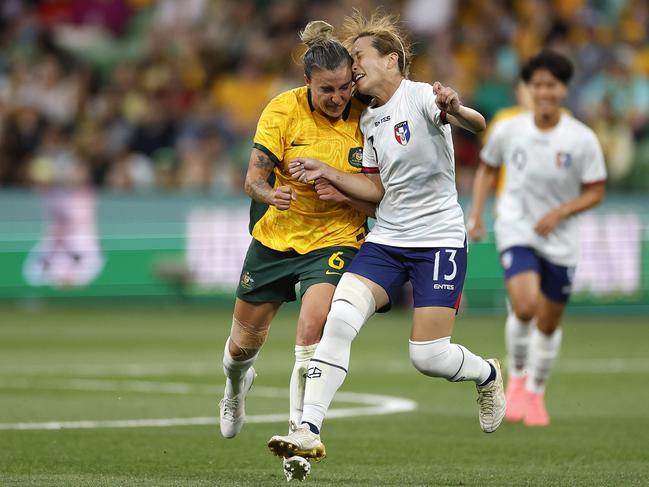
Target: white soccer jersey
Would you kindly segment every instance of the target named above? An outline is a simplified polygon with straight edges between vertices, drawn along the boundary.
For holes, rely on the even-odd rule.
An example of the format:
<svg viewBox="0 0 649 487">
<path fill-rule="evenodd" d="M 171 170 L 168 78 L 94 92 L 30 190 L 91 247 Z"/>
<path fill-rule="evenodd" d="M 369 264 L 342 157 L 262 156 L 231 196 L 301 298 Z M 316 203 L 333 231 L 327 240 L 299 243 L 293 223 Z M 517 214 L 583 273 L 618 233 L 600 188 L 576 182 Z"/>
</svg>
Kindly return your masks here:
<svg viewBox="0 0 649 487">
<path fill-rule="evenodd" d="M 503 121 L 495 126 L 481 154 L 482 161 L 495 168 L 502 163 L 506 166 L 504 186 L 496 206 L 495 236 L 499 252 L 512 246 L 528 246 L 533 248 L 543 257 L 555 264 L 567 266 L 576 265 L 578 257 L 578 219 L 574 217 L 565 218 L 550 235 L 542 237 L 533 230 L 536 223 L 550 211 L 575 198 L 580 194 L 582 185 L 605 181 L 606 171 L 601 147 L 593 131 L 570 115 L 562 114 L 559 123 L 552 129 L 543 131 L 537 128 L 533 119 L 533 113 L 528 112 Z"/>
<path fill-rule="evenodd" d="M 363 173 L 379 173 L 385 192 L 376 212 L 376 222 L 365 241 L 400 247 L 464 247 L 465 231 L 463 212 L 458 202 L 455 178 L 454 153 L 450 127 L 441 119 L 442 113 L 436 105 L 433 89 L 429 84 L 403 80 L 395 93 L 387 103 L 375 108 L 368 107 L 361 116 L 361 129 L 364 135 Z"/>
</svg>

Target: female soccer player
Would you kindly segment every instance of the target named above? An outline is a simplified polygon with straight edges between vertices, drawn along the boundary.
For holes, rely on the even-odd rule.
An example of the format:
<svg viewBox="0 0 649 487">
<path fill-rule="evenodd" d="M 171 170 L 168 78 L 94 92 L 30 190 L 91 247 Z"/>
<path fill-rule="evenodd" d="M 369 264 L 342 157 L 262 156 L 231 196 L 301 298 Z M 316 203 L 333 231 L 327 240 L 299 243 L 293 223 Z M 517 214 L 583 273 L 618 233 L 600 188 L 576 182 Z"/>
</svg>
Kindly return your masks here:
<svg viewBox="0 0 649 487">
<path fill-rule="evenodd" d="M 473 240 L 484 238 L 485 228 L 482 217 L 485 200 L 500 165 L 506 166 L 504 186 L 498 199 L 495 232 L 497 247 L 500 253 L 511 309 L 506 321 L 505 332 L 509 371 L 506 394 L 507 400 L 506 420 L 522 421 L 529 426 L 547 426 L 550 420 L 544 404 L 544 389 L 561 344 L 560 320 L 568 300 L 578 254 L 578 221 L 574 216 L 599 203 L 604 198 L 606 174 L 602 151 L 593 131 L 567 113 L 562 106 L 573 70 L 570 61 L 559 53 L 544 51 L 530 59 L 522 69 L 522 77 L 532 97 L 533 110 L 503 121 L 495 125 L 481 153 L 482 161 L 475 178 L 469 234 Z"/>
<path fill-rule="evenodd" d="M 414 294 L 414 315 L 410 338 L 410 358 L 416 369 L 428 376 L 445 378 L 450 381 L 473 381 L 477 384 L 480 427 L 486 432 L 494 432 L 502 420 L 505 410 L 503 385 L 498 361 L 483 359 L 460 345 L 450 342 L 466 270 L 466 235 L 463 214 L 457 198 L 450 123 L 476 132 L 485 129 L 485 119 L 477 112 L 462 105 L 456 92 L 436 82 L 433 86 L 406 80 L 411 55 L 393 17 L 376 14 L 368 21 L 358 11 L 345 22 L 350 35 L 354 79 L 358 92 L 373 97 L 373 102 L 361 115 L 361 127 L 364 137 L 363 174 L 346 174 L 313 159 L 298 158 L 289 165 L 292 175 L 302 182 L 325 178 L 342 191 L 358 198 L 380 203 L 376 212 L 376 223 L 358 254 L 337 286 L 322 339 L 308 368 L 302 424 L 287 436 L 273 436 L 267 445 L 274 453 L 284 456 L 297 454 L 318 459 L 326 454 L 318 434 L 331 401 L 347 375 L 351 344 L 363 325 L 375 311 L 387 308 L 406 280 L 411 280 Z"/>
<path fill-rule="evenodd" d="M 351 96 L 352 84 L 351 57 L 341 43 L 332 36 L 333 27 L 323 21 L 315 21 L 307 25 L 300 37 L 307 47 L 303 60 L 306 86 L 285 92 L 274 98 L 264 110 L 258 124 L 245 183 L 245 190 L 252 199 L 250 227 L 253 239 L 244 262 L 236 298 L 230 335 L 225 344 L 223 363 L 226 380 L 224 396 L 220 403 L 220 426 L 223 437 L 232 438 L 239 433 L 245 418 L 244 400 L 255 378 L 253 365 L 266 339 L 270 324 L 282 303 L 296 300 L 295 285 L 299 283 L 302 302 L 297 325 L 294 367 L 290 382 L 290 421 L 300 424 L 306 367 L 319 341 L 335 287 L 366 235 L 366 214 L 373 214 L 375 204 L 353 201 L 322 180 L 315 185 L 291 180 L 287 165 L 291 159 L 307 156 L 319 158 L 342 172 L 359 173 L 362 161 L 362 138 L 359 127 L 360 114 L 364 106 Z M 307 473 L 293 471 L 291 475 L 303 478 Z M 308 462 L 303 461 L 300 468 L 308 468 Z M 288 475 L 292 466 L 285 466 Z"/>
</svg>

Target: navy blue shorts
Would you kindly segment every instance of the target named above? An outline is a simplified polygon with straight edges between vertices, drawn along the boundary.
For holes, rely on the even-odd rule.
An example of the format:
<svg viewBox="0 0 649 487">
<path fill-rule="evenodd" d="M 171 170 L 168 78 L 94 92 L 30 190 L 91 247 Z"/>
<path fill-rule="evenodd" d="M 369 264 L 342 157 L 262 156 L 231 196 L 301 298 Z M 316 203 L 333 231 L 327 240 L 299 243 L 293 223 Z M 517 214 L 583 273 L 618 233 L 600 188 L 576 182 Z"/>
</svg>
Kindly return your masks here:
<svg viewBox="0 0 649 487">
<path fill-rule="evenodd" d="M 467 247 L 457 248 L 404 248 L 365 242 L 346 271 L 362 276 L 381 286 L 387 292 L 391 303 L 395 301 L 401 291 L 402 287 L 408 280 L 412 283 L 414 307 L 426 307 L 437 306 L 458 309 L 463 288 L 467 265 Z M 378 311 L 388 311 L 390 305 Z"/>
<path fill-rule="evenodd" d="M 552 263 L 546 259 L 538 255 L 536 251 L 530 247 L 518 246 L 514 246 L 504 250 L 501 254 L 501 264 L 504 270 L 506 280 L 520 273 L 528 271 L 536 272 L 540 277 L 541 290 L 545 296 L 553 301 L 564 304 L 568 302 L 570 296 L 572 283 L 574 276 L 575 266 L 563 266 Z"/>
</svg>

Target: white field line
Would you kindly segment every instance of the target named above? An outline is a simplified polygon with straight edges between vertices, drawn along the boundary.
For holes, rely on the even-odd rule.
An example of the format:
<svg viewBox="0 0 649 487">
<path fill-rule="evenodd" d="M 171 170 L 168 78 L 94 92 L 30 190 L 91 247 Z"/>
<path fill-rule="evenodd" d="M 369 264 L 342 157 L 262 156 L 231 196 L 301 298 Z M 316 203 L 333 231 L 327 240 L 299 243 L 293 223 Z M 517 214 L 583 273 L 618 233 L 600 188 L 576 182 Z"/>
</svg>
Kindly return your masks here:
<svg viewBox="0 0 649 487">
<path fill-rule="evenodd" d="M 96 376 L 107 375 L 123 377 L 136 377 L 166 375 L 173 374 L 195 376 L 216 375 L 220 377 L 221 371 L 219 364 L 213 363 L 195 362 L 197 363 L 162 364 L 158 363 L 104 364 L 52 364 L 47 366 L 26 364 L 22 365 L 10 364 L 0 365 L 0 375 L 25 376 L 40 374 L 49 376 L 63 374 L 72 374 L 76 377 L 83 376 Z M 637 358 L 562 359 L 560 357 L 552 374 L 571 374 L 575 373 L 592 374 L 606 374 L 649 373 L 649 359 Z M 388 373 L 400 373 L 404 371 L 415 371 L 407 359 L 386 361 L 382 367 L 382 371 Z M 359 363 L 352 366 L 354 371 L 374 370 L 376 365 Z"/>
<path fill-rule="evenodd" d="M 170 418 L 148 419 L 63 421 L 0 423 L 0 430 L 52 430 L 75 429 L 121 428 L 160 427 L 206 425 L 214 425 L 218 423 L 218 417 L 195 417 L 191 418 Z M 106 391 L 181 394 L 212 394 L 219 393 L 222 387 L 183 383 L 161 383 L 141 381 L 126 381 L 73 379 L 68 381 L 48 382 L 44 388 L 62 390 Z M 363 405 L 363 407 L 331 409 L 328 414 L 328 419 L 373 415 L 381 415 L 414 411 L 417 407 L 417 402 L 408 399 L 388 396 L 347 392 L 339 392 L 336 397 L 338 401 Z M 265 387 L 256 387 L 251 391 L 250 396 L 285 398 L 288 392 L 284 389 Z M 245 422 L 252 423 L 282 422 L 287 420 L 287 414 L 248 415 Z M 27 389 L 36 387 L 33 382 L 21 380 L 11 380 L 0 383 L 4 387 Z"/>
</svg>

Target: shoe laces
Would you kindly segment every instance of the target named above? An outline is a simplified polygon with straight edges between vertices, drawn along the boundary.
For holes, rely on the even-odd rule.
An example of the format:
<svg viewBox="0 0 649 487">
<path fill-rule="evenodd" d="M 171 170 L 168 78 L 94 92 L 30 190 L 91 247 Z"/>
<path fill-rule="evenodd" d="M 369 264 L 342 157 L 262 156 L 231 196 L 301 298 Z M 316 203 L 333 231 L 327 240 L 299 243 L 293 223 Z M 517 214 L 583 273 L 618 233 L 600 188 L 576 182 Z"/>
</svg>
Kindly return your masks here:
<svg viewBox="0 0 649 487">
<path fill-rule="evenodd" d="M 230 421 L 234 421 L 236 417 L 236 412 L 238 408 L 239 404 L 239 399 L 235 397 L 231 399 L 227 398 L 223 398 L 221 401 L 221 405 L 223 410 L 223 417 Z"/>
<path fill-rule="evenodd" d="M 481 410 L 492 415 L 494 411 L 494 397 L 495 387 L 486 387 L 481 389 L 477 399 L 477 401 Z"/>
</svg>

